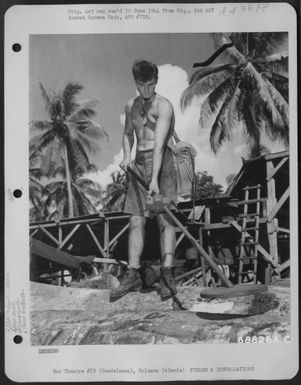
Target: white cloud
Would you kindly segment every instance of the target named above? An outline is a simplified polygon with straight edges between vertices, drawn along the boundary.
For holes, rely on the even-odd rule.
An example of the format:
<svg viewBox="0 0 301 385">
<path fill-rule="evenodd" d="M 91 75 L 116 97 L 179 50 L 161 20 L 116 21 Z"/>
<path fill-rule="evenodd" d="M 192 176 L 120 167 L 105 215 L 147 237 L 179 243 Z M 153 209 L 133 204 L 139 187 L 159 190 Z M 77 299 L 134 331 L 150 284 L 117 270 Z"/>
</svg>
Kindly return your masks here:
<svg viewBox="0 0 301 385">
<path fill-rule="evenodd" d="M 112 182 L 112 178 L 111 175 L 114 171 L 118 170 L 120 164 L 123 158 L 123 153 L 122 149 L 121 149 L 118 154 L 115 155 L 113 159 L 113 163 L 109 165 L 102 171 L 92 172 L 87 174 L 86 176 L 92 180 L 97 182 L 101 184 L 105 189 L 107 185 Z"/>
<path fill-rule="evenodd" d="M 125 114 L 121 114 L 120 117 L 120 122 L 123 127 L 125 124 Z"/>
<path fill-rule="evenodd" d="M 233 150 L 234 154 L 241 155 L 247 150 L 247 146 L 246 144 L 243 144 L 239 145 L 235 147 L 234 148 Z"/>
</svg>

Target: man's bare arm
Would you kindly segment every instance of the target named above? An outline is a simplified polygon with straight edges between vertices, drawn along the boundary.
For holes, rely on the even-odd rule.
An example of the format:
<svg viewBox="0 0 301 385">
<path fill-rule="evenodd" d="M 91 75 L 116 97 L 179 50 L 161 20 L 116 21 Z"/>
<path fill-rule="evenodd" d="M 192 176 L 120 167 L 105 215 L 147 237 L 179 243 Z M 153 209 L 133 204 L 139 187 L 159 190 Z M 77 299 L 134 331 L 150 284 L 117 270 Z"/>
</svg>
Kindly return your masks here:
<svg viewBox="0 0 301 385">
<path fill-rule="evenodd" d="M 129 164 L 130 166 L 131 160 L 131 152 L 134 142 L 134 130 L 131 117 L 130 114 L 132 103 L 130 102 L 126 105 L 125 112 L 125 126 L 122 145 L 123 145 L 123 151 L 124 155 L 123 160 L 120 164 L 120 167 L 126 169 Z"/>
<path fill-rule="evenodd" d="M 167 100 L 163 100 L 159 105 L 158 110 L 158 117 L 155 134 L 155 138 L 153 158 L 153 162 L 152 179 L 150 184 L 149 193 L 159 193 L 158 178 L 162 163 L 163 158 L 164 148 L 170 130 L 174 115 L 173 108 L 171 104 Z"/>
</svg>

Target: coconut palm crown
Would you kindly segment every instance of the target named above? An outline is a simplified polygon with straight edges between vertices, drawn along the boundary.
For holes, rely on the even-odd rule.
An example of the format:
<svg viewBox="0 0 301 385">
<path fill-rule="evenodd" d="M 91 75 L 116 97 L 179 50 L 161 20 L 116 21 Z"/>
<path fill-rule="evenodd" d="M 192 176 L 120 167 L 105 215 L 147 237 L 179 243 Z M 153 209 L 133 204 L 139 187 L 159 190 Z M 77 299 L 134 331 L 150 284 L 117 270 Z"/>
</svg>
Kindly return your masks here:
<svg viewBox="0 0 301 385">
<path fill-rule="evenodd" d="M 91 168 L 89 155 L 99 151 L 102 139 L 107 138 L 107 134 L 99 123 L 93 119 L 96 114 L 95 108 L 100 101 L 96 99 L 77 102 L 76 97 L 83 87 L 76 83 L 68 83 L 61 93 L 48 93 L 40 83 L 40 88 L 50 120 L 35 120 L 30 122 L 31 137 L 30 144 L 30 155 L 38 153 L 40 162 L 37 169 L 42 170 L 42 173 L 49 178 L 54 177 L 58 174 L 65 174 L 68 192 L 69 216 L 74 216 L 73 203 L 73 192 L 76 194 L 73 183 L 78 177 Z"/>
<path fill-rule="evenodd" d="M 243 128 L 253 155 L 260 155 L 261 136 L 264 131 L 271 140 L 281 139 L 287 147 L 289 136 L 288 87 L 288 55 L 287 51 L 279 52 L 280 47 L 286 42 L 287 33 L 234 33 L 229 36 L 219 33 L 213 35 L 217 47 L 228 45 L 225 53 L 228 58 L 226 63 L 199 69 L 192 75 L 189 85 L 182 95 L 181 100 L 181 106 L 183 110 L 189 105 L 195 96 L 202 97 L 199 122 L 201 127 L 211 127 L 210 144 L 214 154 L 218 151 L 225 140 L 231 139 L 231 131 L 235 128 Z M 202 63 L 196 63 L 194 67 L 202 66 Z"/>
</svg>

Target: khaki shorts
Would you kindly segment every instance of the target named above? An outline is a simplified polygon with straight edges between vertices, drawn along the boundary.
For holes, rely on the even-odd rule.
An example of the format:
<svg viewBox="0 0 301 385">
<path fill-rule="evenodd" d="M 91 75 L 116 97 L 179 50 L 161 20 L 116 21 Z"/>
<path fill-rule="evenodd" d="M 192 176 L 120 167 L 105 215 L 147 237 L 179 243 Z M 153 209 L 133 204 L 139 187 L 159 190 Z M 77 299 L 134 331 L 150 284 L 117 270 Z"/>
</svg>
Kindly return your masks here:
<svg viewBox="0 0 301 385">
<path fill-rule="evenodd" d="M 159 175 L 159 184 L 160 194 L 176 203 L 177 195 L 177 191 L 176 172 L 173 157 L 170 149 L 166 147 L 163 157 L 162 166 Z M 147 192 L 143 186 L 129 173 L 129 186 L 125 203 L 124 212 L 134 215 L 148 217 L 150 213 L 146 210 Z M 153 149 L 150 150 L 137 152 L 133 168 L 137 174 L 141 176 L 148 185 L 150 183 L 152 175 L 153 155 Z"/>
</svg>

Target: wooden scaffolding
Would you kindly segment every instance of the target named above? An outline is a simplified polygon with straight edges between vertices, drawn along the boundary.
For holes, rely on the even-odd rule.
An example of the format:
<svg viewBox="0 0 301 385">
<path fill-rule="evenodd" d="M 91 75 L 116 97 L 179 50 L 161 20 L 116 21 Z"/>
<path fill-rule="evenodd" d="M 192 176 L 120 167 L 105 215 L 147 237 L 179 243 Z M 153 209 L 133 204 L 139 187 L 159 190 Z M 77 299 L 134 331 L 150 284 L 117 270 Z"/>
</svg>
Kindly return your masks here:
<svg viewBox="0 0 301 385">
<path fill-rule="evenodd" d="M 239 260 L 244 261 L 243 265 L 247 266 L 251 256 L 256 258 L 256 268 L 252 268 L 246 275 L 247 281 L 269 283 L 274 275 L 279 275 L 289 269 L 289 233 L 289 151 L 265 155 L 252 160 L 243 162 L 242 168 L 231 183 L 225 196 L 217 198 L 204 199 L 196 202 L 183 202 L 178 205 L 181 214 L 176 214 L 179 219 L 211 257 L 222 269 L 226 269 L 228 275 L 235 283 L 239 283 Z M 93 255 L 106 269 L 107 263 L 115 263 L 119 260 L 127 261 L 127 236 L 129 215 L 122 212 L 96 214 L 62 220 L 57 222 L 51 221 L 30 224 L 30 236 L 33 241 L 37 240 L 68 254 L 85 257 Z M 196 253 L 196 264 L 188 271 L 178 276 L 177 281 L 193 282 L 207 286 L 212 282 L 212 272 L 200 254 Z M 191 248 L 183 231 L 177 227 L 177 251 Z M 153 241 L 145 247 L 146 258 L 159 257 L 159 249 Z M 257 214 L 255 229 L 246 226 L 246 215 L 253 211 Z M 260 196 L 246 198 L 246 192 L 257 186 L 260 186 Z M 40 271 L 47 271 L 50 261 L 43 256 L 32 253 L 34 258 L 43 259 L 45 263 Z M 148 240 L 158 237 L 158 231 L 150 224 Z M 57 265 L 59 269 L 64 270 L 58 253 L 51 262 Z M 254 243 L 248 248 L 241 243 Z M 247 251 L 253 247 L 252 254 Z M 246 213 L 246 203 L 249 211 Z M 257 274 L 257 264 L 259 269 Z"/>
</svg>

